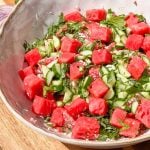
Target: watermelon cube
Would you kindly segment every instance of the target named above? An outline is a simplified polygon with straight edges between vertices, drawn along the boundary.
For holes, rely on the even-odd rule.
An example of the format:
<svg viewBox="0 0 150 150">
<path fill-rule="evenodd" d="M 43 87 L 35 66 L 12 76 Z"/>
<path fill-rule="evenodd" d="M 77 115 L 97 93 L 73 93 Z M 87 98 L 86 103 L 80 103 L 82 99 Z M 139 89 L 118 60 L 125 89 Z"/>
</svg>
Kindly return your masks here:
<svg viewBox="0 0 150 150">
<path fill-rule="evenodd" d="M 142 35 L 132 34 L 130 35 L 129 35 L 126 42 L 125 47 L 130 50 L 135 50 L 133 51 L 138 50 L 140 49 L 138 48 L 141 48 L 143 43 L 144 37 Z"/>
<path fill-rule="evenodd" d="M 148 128 L 150 128 L 150 100 L 145 99 L 143 100 L 142 100 L 140 105 L 138 106 L 135 116 L 136 120 L 137 119 L 142 123 Z"/>
<path fill-rule="evenodd" d="M 137 34 L 144 35 L 149 33 L 149 25 L 148 24 L 144 22 L 140 22 L 140 23 L 135 24 L 131 26 L 130 27 L 131 31 L 133 34 Z"/>
<path fill-rule="evenodd" d="M 74 126 L 72 130 L 72 138 L 77 139 L 85 139 L 94 140 L 98 137 L 100 130 L 100 126 L 98 122 L 95 118 L 85 117 L 79 117 L 76 121 Z"/>
<path fill-rule="evenodd" d="M 150 51 L 150 36 L 145 36 L 142 46 L 142 48 L 145 52 Z"/>
<path fill-rule="evenodd" d="M 56 105 L 55 101 L 52 101 L 42 97 L 36 96 L 35 97 L 32 105 L 32 109 L 34 113 L 38 115 L 45 116 L 51 115 L 51 114 L 56 107 Z"/>
<path fill-rule="evenodd" d="M 126 25 L 129 27 L 138 23 L 139 21 L 138 17 L 133 13 L 130 13 L 126 18 Z"/>
<path fill-rule="evenodd" d="M 126 118 L 124 121 L 124 125 L 121 129 L 119 133 L 119 134 L 123 136 L 132 138 L 136 137 L 139 133 L 140 127 L 140 122 L 138 120 L 130 118 Z"/>
<path fill-rule="evenodd" d="M 97 98 L 101 98 L 104 97 L 104 96 L 107 92 L 109 89 L 109 87 L 103 82 L 101 78 L 97 78 L 96 80 L 92 82 L 89 88 L 89 92 L 95 97 Z"/>
<path fill-rule="evenodd" d="M 116 108 L 113 112 L 111 116 L 110 123 L 112 125 L 116 127 L 121 128 L 123 125 L 123 123 L 127 115 L 127 112 L 123 110 L 120 108 Z"/>
<path fill-rule="evenodd" d="M 75 62 L 71 64 L 70 67 L 70 80 L 76 80 L 82 77 L 84 73 L 84 66 L 82 62 Z"/>
<path fill-rule="evenodd" d="M 30 100 L 31 99 L 32 100 L 35 96 L 36 95 L 41 96 L 43 91 L 43 80 L 36 76 L 37 75 L 32 74 L 27 76 L 24 78 L 24 88 L 26 93 Z"/>
<path fill-rule="evenodd" d="M 51 117 L 51 123 L 52 123 L 54 127 L 60 127 L 64 126 L 65 122 L 63 114 L 63 111 L 66 109 L 62 108 L 59 108 L 59 107 L 55 109 L 54 110 Z"/>
<path fill-rule="evenodd" d="M 62 38 L 61 51 L 64 52 L 77 53 L 77 50 L 81 47 L 82 43 L 76 39 L 72 39 L 67 37 L 64 37 Z"/>
<path fill-rule="evenodd" d="M 106 19 L 106 13 L 105 9 L 90 9 L 92 10 L 87 10 L 86 13 L 86 19 L 90 21 L 101 21 Z"/>
<path fill-rule="evenodd" d="M 105 49 L 100 49 L 98 50 L 94 50 L 92 54 L 92 61 L 95 65 L 106 64 L 110 64 L 112 61 L 112 54 L 110 53 L 111 52 Z"/>
<path fill-rule="evenodd" d="M 75 53 L 65 52 L 63 53 L 62 53 L 58 59 L 59 63 L 71 63 L 75 61 L 75 58 L 76 54 Z"/>
<path fill-rule="evenodd" d="M 32 66 L 29 66 L 19 71 L 18 73 L 21 79 L 24 80 L 25 77 L 31 74 L 34 74 L 34 71 Z"/>
<path fill-rule="evenodd" d="M 132 58 L 129 63 L 127 67 L 128 72 L 129 72 L 134 79 L 137 80 L 142 76 L 142 74 L 147 66 L 148 65 L 144 62 L 145 61 L 140 58 L 141 57 L 136 56 Z"/>
<path fill-rule="evenodd" d="M 37 64 L 39 60 L 41 60 L 42 57 L 41 56 L 38 49 L 36 48 L 31 50 L 25 54 L 25 59 L 30 66 L 33 66 Z"/>
<path fill-rule="evenodd" d="M 77 98 L 74 100 L 73 101 L 70 105 L 66 105 L 65 108 L 68 112 L 73 118 L 77 118 L 79 114 L 80 115 L 83 111 L 84 112 L 88 109 L 88 105 L 84 99 L 80 98 Z"/>
<path fill-rule="evenodd" d="M 79 13 L 81 12 L 75 11 L 73 12 L 72 12 L 68 14 L 67 13 L 64 17 L 65 21 L 68 21 L 79 22 L 83 21 L 83 18 L 81 14 Z"/>
<path fill-rule="evenodd" d="M 107 100 L 105 100 L 101 98 L 97 98 L 91 97 L 90 99 L 89 106 L 89 110 L 91 114 L 96 115 L 102 115 L 102 116 L 106 115 L 106 114 L 108 110 L 108 105 L 106 101 Z"/>
<path fill-rule="evenodd" d="M 107 27 L 99 27 L 101 26 L 97 23 L 90 23 L 92 24 L 88 24 L 87 27 L 89 31 L 90 38 L 93 40 L 100 40 L 104 42 L 109 42 L 111 38 L 112 33 L 110 29 Z"/>
</svg>

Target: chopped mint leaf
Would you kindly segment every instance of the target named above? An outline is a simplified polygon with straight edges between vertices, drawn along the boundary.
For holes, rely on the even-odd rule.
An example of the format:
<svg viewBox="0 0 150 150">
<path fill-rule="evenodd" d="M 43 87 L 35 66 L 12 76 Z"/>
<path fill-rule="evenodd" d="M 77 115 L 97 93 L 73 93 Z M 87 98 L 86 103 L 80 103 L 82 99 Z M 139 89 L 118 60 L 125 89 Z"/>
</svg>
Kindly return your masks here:
<svg viewBox="0 0 150 150">
<path fill-rule="evenodd" d="M 145 22 L 146 20 L 144 16 L 142 15 L 140 15 L 136 14 L 137 18 L 138 16 L 139 22 Z"/>
</svg>

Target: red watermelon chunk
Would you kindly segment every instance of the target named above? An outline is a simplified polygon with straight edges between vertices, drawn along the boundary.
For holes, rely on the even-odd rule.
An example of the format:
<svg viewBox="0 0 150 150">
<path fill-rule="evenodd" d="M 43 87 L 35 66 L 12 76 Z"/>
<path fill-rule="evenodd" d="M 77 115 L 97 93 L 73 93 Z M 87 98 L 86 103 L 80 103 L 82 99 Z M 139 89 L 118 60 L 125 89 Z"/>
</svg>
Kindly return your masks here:
<svg viewBox="0 0 150 150">
<path fill-rule="evenodd" d="M 150 33 L 149 32 L 149 25 L 148 24 L 144 22 L 140 22 L 140 23 L 135 24 L 131 26 L 130 27 L 132 33 L 134 34 L 138 34 L 142 35 Z"/>
<path fill-rule="evenodd" d="M 62 108 L 59 108 L 59 107 L 55 109 L 52 114 L 51 119 L 51 123 L 52 123 L 54 127 L 60 127 L 64 126 L 65 122 L 63 115 L 63 111 L 66 109 Z"/>
<path fill-rule="evenodd" d="M 46 116 L 51 115 L 51 114 L 56 107 L 56 105 L 55 101 L 52 101 L 42 97 L 36 96 L 35 96 L 32 106 L 32 108 L 33 112 L 37 114 L 38 115 Z"/>
<path fill-rule="evenodd" d="M 75 58 L 76 54 L 75 53 L 65 52 L 63 53 L 62 53 L 58 60 L 59 60 L 60 63 L 71 63 L 75 61 Z"/>
<path fill-rule="evenodd" d="M 73 12 L 72 12 L 68 14 L 67 13 L 64 17 L 65 21 L 70 21 L 77 22 L 81 22 L 83 19 L 82 15 L 79 13 L 81 12 L 75 11 Z"/>
<path fill-rule="evenodd" d="M 138 80 L 142 75 L 142 74 L 147 66 L 147 65 L 140 57 L 136 56 L 132 58 L 129 63 L 127 67 L 128 72 L 129 72 L 134 79 Z"/>
<path fill-rule="evenodd" d="M 82 62 L 75 62 L 71 64 L 70 67 L 70 80 L 76 80 L 82 77 L 84 73 L 84 66 Z"/>
<path fill-rule="evenodd" d="M 92 10 L 87 10 L 86 13 L 86 19 L 90 21 L 101 21 L 106 19 L 106 13 L 105 9 L 90 9 Z"/>
<path fill-rule="evenodd" d="M 30 100 L 31 99 L 32 100 L 35 96 L 36 95 L 41 96 L 43 91 L 43 80 L 36 76 L 37 75 L 32 74 L 27 76 L 24 78 L 24 88 L 26 93 Z"/>
<path fill-rule="evenodd" d="M 92 82 L 89 88 L 89 91 L 94 97 L 99 98 L 103 97 L 107 92 L 109 89 L 109 87 L 103 82 L 101 78 L 97 78 L 96 80 Z"/>
<path fill-rule="evenodd" d="M 110 120 L 110 124 L 116 127 L 121 128 L 125 119 L 127 115 L 127 112 L 119 108 L 116 108 L 113 112 Z"/>
<path fill-rule="evenodd" d="M 95 81 L 95 79 L 100 77 L 99 71 L 99 67 L 93 68 L 95 67 L 89 69 L 89 73 L 90 77 L 92 77 Z"/>
<path fill-rule="evenodd" d="M 141 120 L 141 124 L 142 123 L 148 128 L 150 128 L 150 100 L 147 100 L 145 99 L 140 102 L 142 103 L 138 106 L 135 116 L 135 118 L 139 120 L 140 122 Z"/>
<path fill-rule="evenodd" d="M 138 120 L 130 118 L 126 118 L 124 121 L 124 125 L 121 129 L 119 133 L 119 134 L 123 136 L 132 138 L 136 137 L 139 133 L 140 127 L 140 122 Z"/>
<path fill-rule="evenodd" d="M 94 140 L 98 137 L 100 129 L 100 126 L 98 122 L 95 118 L 85 117 L 79 117 L 76 121 L 74 126 L 72 130 L 72 138 L 77 139 L 85 139 Z"/>
<path fill-rule="evenodd" d="M 88 109 L 88 105 L 84 99 L 78 98 L 74 100 L 73 101 L 70 105 L 66 105 L 65 108 L 68 112 L 73 118 L 77 118 L 79 114 L 80 115 L 83 111 L 84 112 Z"/>
<path fill-rule="evenodd" d="M 76 53 L 78 49 L 82 44 L 81 42 L 76 39 L 72 39 L 67 37 L 64 37 L 62 38 L 61 51 L 64 52 Z"/>
<path fill-rule="evenodd" d="M 32 66 L 29 66 L 19 71 L 18 73 L 21 79 L 24 80 L 25 77 L 31 74 L 34 74 L 34 71 Z"/>
<path fill-rule="evenodd" d="M 150 36 L 145 36 L 143 43 L 142 48 L 145 52 L 150 51 Z"/>
<path fill-rule="evenodd" d="M 104 49 L 100 49 L 98 50 L 94 50 L 92 56 L 92 61 L 95 65 L 106 64 L 110 64 L 112 61 L 112 55 L 108 50 Z"/>
<path fill-rule="evenodd" d="M 130 35 L 129 35 L 126 42 L 125 47 L 131 50 L 139 50 L 139 48 L 141 48 L 143 43 L 144 37 L 142 35 L 132 34 Z"/>
<path fill-rule="evenodd" d="M 89 34 L 91 39 L 94 40 L 102 40 L 104 42 L 109 42 L 111 38 L 112 33 L 110 29 L 107 27 L 99 27 L 101 26 L 97 23 L 90 23 L 92 24 L 88 24 L 87 27 L 89 30 Z"/>
<path fill-rule="evenodd" d="M 42 57 L 41 56 L 37 48 L 33 49 L 25 54 L 25 59 L 30 66 L 33 66 L 37 64 L 39 60 L 41 60 Z"/>
<path fill-rule="evenodd" d="M 108 105 L 106 101 L 107 100 L 105 100 L 101 98 L 97 98 L 91 97 L 90 99 L 89 106 L 89 110 L 91 114 L 96 115 L 102 115 L 102 116 L 106 115 L 106 114 L 108 110 Z"/>
<path fill-rule="evenodd" d="M 129 27 L 138 23 L 139 21 L 138 17 L 133 13 L 130 13 L 126 18 L 126 25 Z"/>
</svg>

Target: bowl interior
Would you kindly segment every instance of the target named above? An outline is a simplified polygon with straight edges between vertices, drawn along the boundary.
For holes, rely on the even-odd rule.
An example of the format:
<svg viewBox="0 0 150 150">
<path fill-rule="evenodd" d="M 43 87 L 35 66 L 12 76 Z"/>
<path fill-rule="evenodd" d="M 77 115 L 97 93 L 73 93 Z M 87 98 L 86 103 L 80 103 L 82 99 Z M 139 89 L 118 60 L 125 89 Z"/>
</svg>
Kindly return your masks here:
<svg viewBox="0 0 150 150">
<path fill-rule="evenodd" d="M 79 8 L 83 11 L 90 8 L 101 8 L 103 7 L 107 9 L 111 8 L 118 13 L 123 13 L 134 12 L 142 14 L 150 21 L 150 17 L 149 13 L 150 3 L 149 1 L 137 0 L 137 5 L 131 0 L 84 0 L 48 0 L 36 1 L 38 0 L 26 0 L 21 3 L 9 18 L 5 25 L 3 32 L 0 38 L 0 71 L 1 69 L 0 78 L 0 87 L 1 91 L 0 93 L 4 101 L 13 113 L 21 120 L 25 123 L 33 128 L 38 130 L 43 133 L 49 136 L 54 137 L 64 142 L 69 143 L 76 144 L 84 146 L 97 147 L 109 148 L 123 146 L 131 143 L 133 144 L 142 141 L 146 140 L 150 137 L 150 133 L 147 132 L 140 136 L 134 139 L 129 139 L 119 140 L 116 142 L 111 141 L 109 142 L 84 141 L 80 140 L 74 140 L 69 138 L 68 136 L 57 133 L 53 130 L 49 129 L 43 125 L 43 120 L 32 113 L 31 108 L 31 104 L 32 102 L 27 99 L 23 91 L 23 87 L 22 82 L 18 76 L 18 70 L 23 67 L 24 53 L 23 43 L 26 41 L 30 42 L 37 38 L 42 37 L 46 31 L 49 25 L 53 23 L 57 18 L 60 12 L 68 12 Z"/>
</svg>

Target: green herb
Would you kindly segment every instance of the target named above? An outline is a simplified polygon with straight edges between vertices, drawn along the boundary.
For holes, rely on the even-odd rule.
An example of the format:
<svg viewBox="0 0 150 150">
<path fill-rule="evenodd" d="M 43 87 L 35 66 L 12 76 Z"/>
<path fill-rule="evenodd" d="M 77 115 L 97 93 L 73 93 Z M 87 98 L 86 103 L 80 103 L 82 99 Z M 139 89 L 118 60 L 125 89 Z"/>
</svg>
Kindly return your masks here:
<svg viewBox="0 0 150 150">
<path fill-rule="evenodd" d="M 125 30 L 125 17 L 126 16 L 122 15 L 117 16 L 113 15 L 107 19 L 103 21 L 101 21 L 101 25 L 102 24 L 109 26 L 107 27 L 118 28 L 122 30 Z"/>
<path fill-rule="evenodd" d="M 138 18 L 139 22 L 145 22 L 146 20 L 144 16 L 142 15 L 140 15 L 136 14 L 136 15 Z"/>
<path fill-rule="evenodd" d="M 67 25 L 67 33 L 74 34 L 79 32 L 82 27 L 82 24 L 79 22 L 68 22 Z"/>
<path fill-rule="evenodd" d="M 64 16 L 62 12 L 59 16 L 59 18 L 56 24 L 51 25 L 48 29 L 48 31 L 46 35 L 46 37 L 48 37 L 56 34 L 56 33 L 65 23 Z"/>
<path fill-rule="evenodd" d="M 116 128 L 110 125 L 109 120 L 108 118 L 101 118 L 100 121 L 101 129 L 100 134 L 98 138 L 98 140 L 102 141 L 106 141 L 108 139 L 118 139 L 119 137 L 119 129 Z"/>
</svg>

